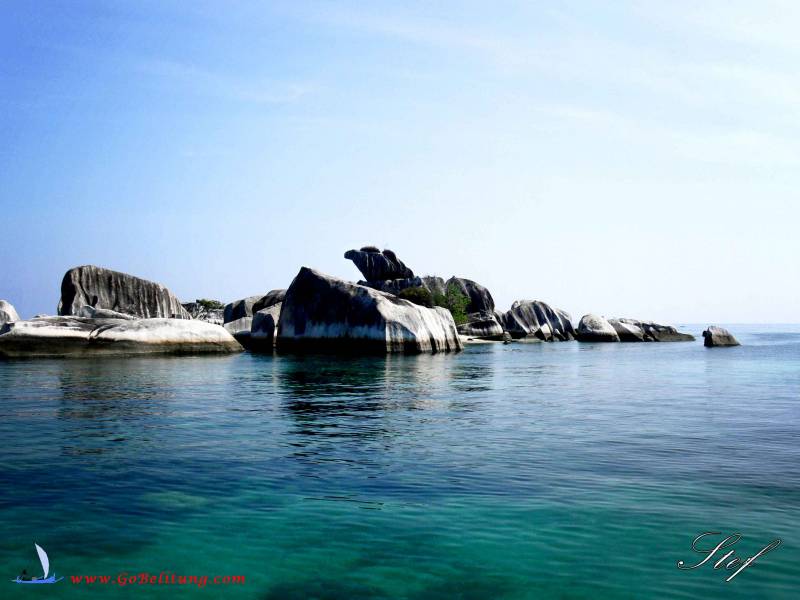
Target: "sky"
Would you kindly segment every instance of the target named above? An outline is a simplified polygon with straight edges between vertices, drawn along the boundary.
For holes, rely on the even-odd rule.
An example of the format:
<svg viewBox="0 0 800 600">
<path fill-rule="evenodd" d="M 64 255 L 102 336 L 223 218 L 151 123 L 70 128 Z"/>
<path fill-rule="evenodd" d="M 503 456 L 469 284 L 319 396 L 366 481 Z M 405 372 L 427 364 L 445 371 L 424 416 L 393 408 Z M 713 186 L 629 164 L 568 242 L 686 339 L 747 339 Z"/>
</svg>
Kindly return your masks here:
<svg viewBox="0 0 800 600">
<path fill-rule="evenodd" d="M 353 281 L 361 276 L 343 252 L 369 244 L 391 248 L 417 275 L 465 276 L 487 286 L 502 311 L 517 299 L 538 299 L 568 311 L 576 320 L 587 313 L 679 323 L 800 322 L 800 35 L 800 4 L 793 2 L 548 2 L 172 2 L 0 1 L 0 292 L 24 317 L 56 311 L 62 276 L 71 267 L 93 263 L 163 283 L 185 301 L 206 297 L 228 301 L 288 286 L 302 265 Z"/>
</svg>

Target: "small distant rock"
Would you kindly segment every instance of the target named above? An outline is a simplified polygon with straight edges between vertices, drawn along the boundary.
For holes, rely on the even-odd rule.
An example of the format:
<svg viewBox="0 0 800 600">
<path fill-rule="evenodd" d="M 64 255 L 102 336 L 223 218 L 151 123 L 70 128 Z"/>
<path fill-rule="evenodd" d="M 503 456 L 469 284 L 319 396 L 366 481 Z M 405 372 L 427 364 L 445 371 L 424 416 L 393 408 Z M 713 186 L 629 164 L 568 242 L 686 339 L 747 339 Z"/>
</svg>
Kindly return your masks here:
<svg viewBox="0 0 800 600">
<path fill-rule="evenodd" d="M 582 317 L 576 331 L 576 337 L 578 341 L 585 342 L 619 342 L 620 338 L 613 326 L 604 317 L 591 314 L 587 314 Z"/>
<path fill-rule="evenodd" d="M 727 330 L 723 328 L 715 326 L 709 326 L 702 334 L 704 338 L 704 346 L 709 347 L 722 347 L 739 346 L 740 344 L 736 338 Z"/>
</svg>

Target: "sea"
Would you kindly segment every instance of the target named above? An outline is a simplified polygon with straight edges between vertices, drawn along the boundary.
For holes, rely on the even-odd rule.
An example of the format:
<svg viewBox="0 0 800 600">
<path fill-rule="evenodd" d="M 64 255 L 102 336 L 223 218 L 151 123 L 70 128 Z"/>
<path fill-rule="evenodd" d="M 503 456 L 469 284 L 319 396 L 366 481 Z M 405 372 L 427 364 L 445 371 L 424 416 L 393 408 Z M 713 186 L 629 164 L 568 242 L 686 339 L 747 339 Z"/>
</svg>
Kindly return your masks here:
<svg viewBox="0 0 800 600">
<path fill-rule="evenodd" d="M 704 349 L 699 326 L 685 325 L 697 342 L 625 344 L 559 343 L 470 345 L 461 353 L 413 356 L 251 355 L 0 361 L 0 598 L 24 598 L 485 599 L 800 598 L 800 325 L 726 325 L 742 343 L 741 347 Z M 34 543 L 46 552 L 56 584 L 13 584 L 22 571 L 39 578 L 44 571 Z"/>
</svg>

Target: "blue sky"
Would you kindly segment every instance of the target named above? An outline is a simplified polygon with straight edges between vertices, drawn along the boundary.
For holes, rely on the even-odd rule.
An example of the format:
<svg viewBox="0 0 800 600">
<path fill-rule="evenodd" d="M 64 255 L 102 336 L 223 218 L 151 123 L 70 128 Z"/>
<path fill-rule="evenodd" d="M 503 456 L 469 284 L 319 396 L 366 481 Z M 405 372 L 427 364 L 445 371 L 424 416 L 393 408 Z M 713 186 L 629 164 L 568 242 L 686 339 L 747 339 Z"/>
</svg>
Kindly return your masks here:
<svg viewBox="0 0 800 600">
<path fill-rule="evenodd" d="M 186 300 L 208 296 L 226 301 L 288 285 L 302 264 L 354 280 L 358 274 L 343 252 L 368 243 L 391 248 L 419 274 L 467 276 L 488 286 L 501 309 L 520 297 L 545 300 L 579 317 L 586 312 L 678 322 L 800 322 L 800 280 L 797 276 L 800 178 L 800 6 L 791 2 L 368 2 L 17 2 L 0 2 L 0 203 L 4 224 L 0 238 L 0 296 L 14 303 L 23 316 L 55 312 L 61 276 L 72 265 L 97 264 L 160 281 Z"/>
</svg>

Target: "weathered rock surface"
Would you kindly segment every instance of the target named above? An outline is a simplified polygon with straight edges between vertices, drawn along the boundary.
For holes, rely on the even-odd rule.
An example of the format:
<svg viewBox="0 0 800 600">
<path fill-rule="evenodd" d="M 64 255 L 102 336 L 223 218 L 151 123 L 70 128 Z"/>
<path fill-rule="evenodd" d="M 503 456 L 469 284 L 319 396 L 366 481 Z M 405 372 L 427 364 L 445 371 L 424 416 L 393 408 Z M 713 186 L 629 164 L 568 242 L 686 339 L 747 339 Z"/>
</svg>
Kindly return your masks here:
<svg viewBox="0 0 800 600">
<path fill-rule="evenodd" d="M 127 274 L 95 266 L 87 265 L 70 269 L 64 276 L 61 286 L 61 297 L 58 308 L 58 313 L 63 316 L 74 315 L 84 306 L 115 311 L 143 318 L 172 318 L 189 319 L 190 315 L 185 310 L 176 296 L 163 285 Z"/>
<path fill-rule="evenodd" d="M 106 309 L 98 309 L 87 305 L 82 307 L 77 312 L 75 316 L 93 319 L 104 318 L 109 319 L 137 320 L 138 317 Z"/>
<path fill-rule="evenodd" d="M 377 352 L 402 352 L 414 353 L 461 350 L 462 346 L 451 314 L 444 308 L 426 308 L 374 289 L 333 278 L 303 266 L 287 291 L 283 302 L 278 325 L 277 346 L 279 350 L 289 350 Z"/>
<path fill-rule="evenodd" d="M 0 328 L 6 323 L 12 322 L 20 320 L 20 317 L 15 308 L 11 303 L 5 300 L 0 300 Z"/>
<path fill-rule="evenodd" d="M 611 321 L 617 321 L 621 324 L 633 328 L 634 333 L 637 329 L 642 331 L 643 341 L 648 342 L 668 342 L 691 341 L 695 339 L 693 335 L 680 332 L 674 327 L 646 321 L 642 321 L 634 319 L 623 318 Z M 623 339 L 620 335 L 621 341 L 628 341 Z"/>
<path fill-rule="evenodd" d="M 277 303 L 256 312 L 253 317 L 250 338 L 250 350 L 254 352 L 272 352 L 277 339 L 277 329 L 282 307 L 282 303 Z"/>
<path fill-rule="evenodd" d="M 582 317 L 576 331 L 576 337 L 579 341 L 586 342 L 620 342 L 619 336 L 612 325 L 603 317 L 591 314 L 587 314 Z"/>
<path fill-rule="evenodd" d="M 736 346 L 741 345 L 729 331 L 723 328 L 715 326 L 709 326 L 707 330 L 703 331 L 704 346 L 709 347 L 723 347 Z"/>
<path fill-rule="evenodd" d="M 286 289 L 275 289 L 277 290 L 272 290 L 258 300 L 253 306 L 253 317 L 257 312 L 283 302 L 286 293 Z"/>
<path fill-rule="evenodd" d="M 70 316 L 57 316 L 7 323 L 0 334 L 0 356 L 11 358 L 111 355 L 165 353 L 171 354 L 226 353 L 240 351 L 241 347 L 223 327 L 199 321 L 160 318 L 152 319 L 101 319 Z"/>
<path fill-rule="evenodd" d="M 624 322 L 618 319 L 609 319 L 608 321 L 616 332 L 621 342 L 646 342 L 644 330 L 636 324 Z"/>
<path fill-rule="evenodd" d="M 518 300 L 513 303 L 510 310 L 501 316 L 501 321 L 503 326 L 513 339 L 535 338 L 544 341 L 568 341 L 574 339 L 575 332 L 571 322 L 571 316 L 565 311 L 554 308 L 542 301 Z"/>
<path fill-rule="evenodd" d="M 253 317 L 253 308 L 256 303 L 263 298 L 263 295 L 256 295 L 228 303 L 224 308 L 223 323 L 225 324 L 247 317 Z"/>
<path fill-rule="evenodd" d="M 345 253 L 344 258 L 352 260 L 368 282 L 380 282 L 388 280 L 415 278 L 414 272 L 399 260 L 393 251 L 386 249 L 382 252 L 371 246 L 366 246 L 358 250 L 350 250 Z"/>
</svg>

